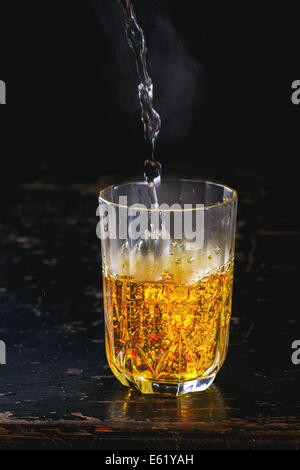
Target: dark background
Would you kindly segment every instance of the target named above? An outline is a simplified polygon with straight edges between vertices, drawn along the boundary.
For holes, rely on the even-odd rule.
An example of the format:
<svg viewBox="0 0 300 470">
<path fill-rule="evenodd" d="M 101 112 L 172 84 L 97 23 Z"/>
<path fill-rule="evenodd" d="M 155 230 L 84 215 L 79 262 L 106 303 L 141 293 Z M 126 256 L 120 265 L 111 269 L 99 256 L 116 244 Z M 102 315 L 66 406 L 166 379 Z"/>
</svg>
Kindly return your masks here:
<svg viewBox="0 0 300 470">
<path fill-rule="evenodd" d="M 142 175 L 146 154 L 137 95 L 137 81 L 133 57 L 127 46 L 121 12 L 116 0 L 48 1 L 2 1 L 0 8 L 0 78 L 7 84 L 7 105 L 0 108 L 0 339 L 7 344 L 7 365 L 1 365 L 0 386 L 0 448 L 100 448 L 115 449 L 152 448 L 194 448 L 300 448 L 299 419 L 299 366 L 291 364 L 292 342 L 300 338 L 299 319 L 299 220 L 298 171 L 300 106 L 291 103 L 291 83 L 300 78 L 299 46 L 300 42 L 299 13 L 292 4 L 251 3 L 165 0 L 135 0 L 136 12 L 147 39 L 149 71 L 154 83 L 154 104 L 163 119 L 156 155 L 163 165 L 163 175 L 212 178 L 235 187 L 239 194 L 232 318 L 228 356 L 211 391 L 216 400 L 206 403 L 208 395 L 198 394 L 186 403 L 186 414 L 182 416 L 171 399 L 147 398 L 128 393 L 110 374 L 105 357 L 100 244 L 95 235 L 97 198 L 100 187 Z M 75 427 L 62 431 L 68 421 Z M 50 427 L 43 428 L 46 419 Z"/>
<path fill-rule="evenodd" d="M 217 174 L 225 168 L 262 171 L 274 177 L 291 174 L 298 156 L 298 126 L 300 109 L 291 104 L 291 82 L 299 77 L 299 47 L 300 31 L 297 12 L 292 6 L 262 6 L 261 2 L 237 3 L 186 2 L 170 0 L 140 0 L 135 2 L 137 16 L 145 32 L 148 48 L 149 70 L 154 82 L 154 103 L 162 118 L 162 128 L 156 156 L 163 164 L 166 173 L 174 162 L 180 162 L 195 168 L 195 176 L 212 175 L 211 167 Z M 110 172 L 118 166 L 129 174 L 141 174 L 145 151 L 136 90 L 137 82 L 133 57 L 127 47 L 121 12 L 116 0 L 28 2 L 1 2 L 1 77 L 7 84 L 7 107 L 2 109 L 1 134 L 2 165 L 9 169 L 9 187 L 29 172 L 34 178 L 34 167 L 41 162 L 54 166 L 54 174 L 62 180 Z"/>
</svg>

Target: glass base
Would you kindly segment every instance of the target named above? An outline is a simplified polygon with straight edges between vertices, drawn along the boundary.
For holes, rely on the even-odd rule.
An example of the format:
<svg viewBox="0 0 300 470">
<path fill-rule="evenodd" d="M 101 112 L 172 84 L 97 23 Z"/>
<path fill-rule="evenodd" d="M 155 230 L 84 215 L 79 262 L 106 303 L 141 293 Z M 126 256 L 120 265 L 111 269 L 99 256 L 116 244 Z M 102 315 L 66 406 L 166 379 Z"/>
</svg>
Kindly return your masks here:
<svg viewBox="0 0 300 470">
<path fill-rule="evenodd" d="M 144 394 L 160 394 L 175 395 L 177 396 L 189 393 L 198 392 L 206 390 L 213 382 L 217 374 L 215 374 L 208 377 L 196 379 L 180 383 L 157 382 L 149 380 L 143 378 L 135 377 L 135 386 Z"/>
</svg>

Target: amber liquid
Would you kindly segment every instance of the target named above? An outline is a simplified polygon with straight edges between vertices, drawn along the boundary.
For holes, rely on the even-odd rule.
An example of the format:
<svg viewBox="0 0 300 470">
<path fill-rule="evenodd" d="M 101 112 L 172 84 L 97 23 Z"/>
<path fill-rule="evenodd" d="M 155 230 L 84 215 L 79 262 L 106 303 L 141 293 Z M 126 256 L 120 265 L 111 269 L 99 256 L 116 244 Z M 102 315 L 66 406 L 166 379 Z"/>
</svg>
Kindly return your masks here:
<svg viewBox="0 0 300 470">
<path fill-rule="evenodd" d="M 104 299 L 106 323 L 106 348 L 109 365 L 116 376 L 125 386 L 143 380 L 167 383 L 179 383 L 215 374 L 224 361 L 228 344 L 228 333 L 231 310 L 233 275 L 233 261 L 230 264 L 210 273 L 197 282 L 181 283 L 175 282 L 170 273 L 162 273 L 162 279 L 156 282 L 138 281 L 127 276 L 119 277 L 111 275 L 104 276 Z"/>
</svg>

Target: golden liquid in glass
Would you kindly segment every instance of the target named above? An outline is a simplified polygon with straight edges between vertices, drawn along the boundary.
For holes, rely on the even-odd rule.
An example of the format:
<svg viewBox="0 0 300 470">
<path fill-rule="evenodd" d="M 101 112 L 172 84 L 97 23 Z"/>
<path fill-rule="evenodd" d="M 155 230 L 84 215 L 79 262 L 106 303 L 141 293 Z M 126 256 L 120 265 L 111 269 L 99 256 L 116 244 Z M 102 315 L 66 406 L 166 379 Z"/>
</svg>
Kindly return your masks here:
<svg viewBox="0 0 300 470">
<path fill-rule="evenodd" d="M 160 383 L 179 383 L 213 375 L 221 366 L 227 353 L 233 279 L 233 261 L 203 277 L 197 282 L 175 282 L 176 277 L 168 273 L 162 273 L 160 280 L 155 282 L 134 280 L 128 276 L 104 276 L 104 303 L 105 309 L 106 351 L 109 364 L 116 377 L 125 385 L 145 380 Z M 181 279 L 185 277 L 181 270 Z"/>
</svg>

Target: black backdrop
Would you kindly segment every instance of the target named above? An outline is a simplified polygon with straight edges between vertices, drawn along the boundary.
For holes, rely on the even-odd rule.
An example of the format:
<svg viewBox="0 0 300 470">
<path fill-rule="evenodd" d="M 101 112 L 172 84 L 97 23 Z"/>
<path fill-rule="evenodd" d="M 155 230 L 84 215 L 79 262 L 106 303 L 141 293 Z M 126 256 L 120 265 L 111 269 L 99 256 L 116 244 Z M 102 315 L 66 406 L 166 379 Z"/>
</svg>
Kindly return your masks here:
<svg viewBox="0 0 300 470">
<path fill-rule="evenodd" d="M 219 171 L 234 169 L 265 172 L 273 178 L 294 176 L 299 147 L 298 136 L 300 107 L 291 104 L 291 83 L 300 76 L 298 15 L 291 4 L 276 6 L 259 2 L 242 3 L 166 0 L 135 0 L 138 20 L 144 29 L 149 47 L 149 69 L 155 85 L 155 106 L 162 116 L 162 129 L 156 154 L 167 172 L 173 162 L 181 162 L 194 168 L 196 176 L 206 176 L 206 167 Z M 61 178 L 95 175 L 110 172 L 118 166 L 129 174 L 142 172 L 142 163 L 146 157 L 136 91 L 137 84 L 133 58 L 126 45 L 122 19 L 117 0 L 54 1 L 1 2 L 1 49 L 0 78 L 7 84 L 7 106 L 1 108 L 1 144 L 2 166 L 9 174 L 2 172 L 2 187 L 10 188 L 30 172 L 34 175 L 34 162 L 48 163 Z"/>
<path fill-rule="evenodd" d="M 98 373 L 98 349 L 86 349 L 85 338 L 74 347 L 61 336 L 60 360 L 56 361 L 57 343 L 56 326 L 82 319 L 89 329 L 102 310 L 102 299 L 85 294 L 98 291 L 100 248 L 95 235 L 97 195 L 100 184 L 106 183 L 105 175 L 119 173 L 118 177 L 141 176 L 145 152 L 136 91 L 136 79 L 133 58 L 126 45 L 122 19 L 117 0 L 27 1 L 2 0 L 0 4 L 0 78 L 7 84 L 7 105 L 0 108 L 0 223 L 0 281 L 7 291 L 1 302 L 2 325 L 1 338 L 7 341 L 11 367 L 3 371 L 3 390 L 10 383 L 17 393 L 5 398 L 15 417 L 24 417 L 23 389 L 34 394 L 50 389 L 50 399 L 53 382 L 59 385 L 65 373 L 65 357 L 72 368 L 74 357 L 83 362 L 88 355 L 90 367 Z M 195 0 L 135 0 L 136 12 L 145 32 L 149 48 L 149 69 L 155 85 L 155 106 L 162 116 L 162 129 L 157 149 L 157 158 L 163 163 L 164 173 L 175 172 L 190 176 L 215 177 L 239 190 L 237 257 L 233 306 L 242 326 L 234 328 L 236 343 L 227 370 L 237 371 L 233 378 L 238 400 L 229 403 L 236 423 L 236 411 L 240 406 L 242 416 L 260 416 L 256 435 L 251 423 L 241 435 L 241 443 L 246 434 L 254 447 L 262 428 L 267 429 L 266 442 L 278 442 L 276 430 L 294 430 L 297 423 L 297 402 L 296 369 L 291 363 L 291 342 L 298 338 L 299 243 L 298 172 L 300 106 L 291 103 L 291 82 L 300 78 L 299 46 L 300 42 L 299 14 L 291 3 L 242 2 L 236 3 Z M 52 409 L 46 400 L 40 409 L 28 400 L 27 416 L 34 417 Z M 34 344 L 41 353 L 40 373 L 33 377 L 31 362 Z M 292 434 L 282 446 L 298 446 L 297 435 Z M 70 376 L 69 390 L 77 390 L 77 377 Z M 269 379 L 273 394 L 271 400 L 264 395 Z M 65 417 L 65 403 L 55 404 Z M 240 433 L 238 424 L 232 428 L 234 439 Z M 77 410 L 72 396 L 67 408 Z M 48 373 L 47 362 L 53 366 L 54 375 Z M 24 356 L 18 348 L 24 342 Z M 36 310 L 44 316 L 35 317 Z"/>
</svg>

